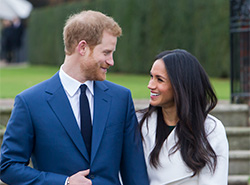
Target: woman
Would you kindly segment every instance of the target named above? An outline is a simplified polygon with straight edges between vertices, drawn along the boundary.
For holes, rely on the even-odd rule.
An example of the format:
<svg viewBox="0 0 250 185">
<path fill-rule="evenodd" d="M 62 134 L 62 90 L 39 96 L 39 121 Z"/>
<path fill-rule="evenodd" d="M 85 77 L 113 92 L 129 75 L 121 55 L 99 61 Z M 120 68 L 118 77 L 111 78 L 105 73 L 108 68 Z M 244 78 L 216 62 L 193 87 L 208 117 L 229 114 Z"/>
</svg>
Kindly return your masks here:
<svg viewBox="0 0 250 185">
<path fill-rule="evenodd" d="M 176 49 L 172 51 L 164 51 L 157 56 L 150 73 L 151 77 L 148 86 L 150 90 L 150 103 L 149 107 L 138 112 L 138 117 L 142 134 L 146 164 L 150 181 L 150 185 L 227 185 L 228 167 L 228 143 L 224 127 L 220 121 L 208 113 L 216 106 L 217 99 L 209 81 L 207 74 L 199 63 L 197 59 L 185 50 Z"/>
</svg>

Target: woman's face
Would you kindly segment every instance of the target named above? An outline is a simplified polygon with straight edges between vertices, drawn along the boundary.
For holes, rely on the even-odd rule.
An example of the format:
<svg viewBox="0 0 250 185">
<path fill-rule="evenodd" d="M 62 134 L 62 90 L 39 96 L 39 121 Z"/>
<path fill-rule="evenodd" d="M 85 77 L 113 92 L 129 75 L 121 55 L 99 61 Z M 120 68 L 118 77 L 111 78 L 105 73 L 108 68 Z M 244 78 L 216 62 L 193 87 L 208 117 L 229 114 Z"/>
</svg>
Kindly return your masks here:
<svg viewBox="0 0 250 185">
<path fill-rule="evenodd" d="M 175 106 L 173 89 L 169 78 L 166 70 L 165 65 L 162 59 L 159 59 L 155 61 L 151 69 L 150 74 L 151 78 L 149 82 L 148 87 L 150 90 L 150 104 L 153 106 L 159 106 L 163 108 L 169 108 Z"/>
</svg>

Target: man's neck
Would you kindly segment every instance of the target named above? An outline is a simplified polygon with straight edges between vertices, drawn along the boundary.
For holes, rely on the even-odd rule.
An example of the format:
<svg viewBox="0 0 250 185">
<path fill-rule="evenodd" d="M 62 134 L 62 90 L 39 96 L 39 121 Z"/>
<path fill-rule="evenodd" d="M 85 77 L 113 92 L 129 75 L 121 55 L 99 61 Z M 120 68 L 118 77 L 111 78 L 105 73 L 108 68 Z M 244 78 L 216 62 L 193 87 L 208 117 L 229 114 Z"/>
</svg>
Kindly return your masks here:
<svg viewBox="0 0 250 185">
<path fill-rule="evenodd" d="M 83 79 L 83 75 L 82 74 L 79 60 L 76 55 L 72 54 L 73 55 L 66 55 L 64 61 L 62 68 L 65 73 L 76 80 L 82 83 L 83 83 L 87 80 L 85 79 Z"/>
</svg>

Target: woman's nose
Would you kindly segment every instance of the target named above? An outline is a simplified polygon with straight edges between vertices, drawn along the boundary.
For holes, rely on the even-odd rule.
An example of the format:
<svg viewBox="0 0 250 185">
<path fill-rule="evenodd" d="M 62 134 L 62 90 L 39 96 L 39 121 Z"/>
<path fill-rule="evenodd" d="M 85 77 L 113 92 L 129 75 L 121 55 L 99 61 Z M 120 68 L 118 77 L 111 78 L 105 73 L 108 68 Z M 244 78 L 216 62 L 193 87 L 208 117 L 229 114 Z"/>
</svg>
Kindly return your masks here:
<svg viewBox="0 0 250 185">
<path fill-rule="evenodd" d="M 154 89 L 155 87 L 155 85 L 153 79 L 150 79 L 147 87 L 149 88 L 147 89 Z"/>
</svg>

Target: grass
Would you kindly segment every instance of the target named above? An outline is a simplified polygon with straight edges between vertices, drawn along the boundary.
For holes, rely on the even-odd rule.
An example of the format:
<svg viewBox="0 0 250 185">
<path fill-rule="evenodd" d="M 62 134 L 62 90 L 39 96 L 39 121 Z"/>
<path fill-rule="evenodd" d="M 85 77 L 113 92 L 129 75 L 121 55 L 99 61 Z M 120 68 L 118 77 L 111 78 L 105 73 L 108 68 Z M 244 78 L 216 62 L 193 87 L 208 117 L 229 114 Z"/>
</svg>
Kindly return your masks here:
<svg viewBox="0 0 250 185">
<path fill-rule="evenodd" d="M 0 98 L 14 98 L 17 94 L 26 89 L 50 77 L 59 69 L 55 67 L 37 66 L 39 67 L 31 66 L 22 66 L 20 67 L 5 67 L 0 69 Z"/>
<path fill-rule="evenodd" d="M 58 67 L 40 66 L 15 66 L 17 67 L 11 66 L 13 67 L 6 67 L 0 68 L 0 98 L 14 98 L 17 94 L 26 89 L 36 84 L 49 78 L 56 73 L 59 68 Z M 126 87 L 130 89 L 132 93 L 133 99 L 149 99 L 149 91 L 147 88 L 148 81 L 149 79 L 149 75 L 125 74 L 108 73 L 106 79 Z M 214 87 L 218 97 L 218 99 L 223 100 L 229 100 L 230 96 L 230 84 L 229 79 L 223 79 L 211 78 L 211 82 Z"/>
</svg>

